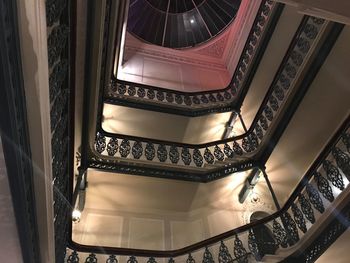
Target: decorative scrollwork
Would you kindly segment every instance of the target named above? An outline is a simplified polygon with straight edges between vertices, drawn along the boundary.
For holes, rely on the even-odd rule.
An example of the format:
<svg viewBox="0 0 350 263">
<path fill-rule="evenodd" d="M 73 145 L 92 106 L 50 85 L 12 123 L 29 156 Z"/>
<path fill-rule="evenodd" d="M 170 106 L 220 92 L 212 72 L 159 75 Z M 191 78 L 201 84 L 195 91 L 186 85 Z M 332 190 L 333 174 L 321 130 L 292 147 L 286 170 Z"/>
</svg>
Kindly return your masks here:
<svg viewBox="0 0 350 263">
<path fill-rule="evenodd" d="M 66 45 L 69 32 L 69 28 L 67 26 L 63 25 L 59 25 L 54 27 L 50 34 L 48 38 L 48 55 L 49 67 L 52 67 L 56 61 L 57 61 L 60 56 L 62 51 Z"/>
<path fill-rule="evenodd" d="M 151 89 L 148 89 L 147 92 L 147 97 L 151 100 L 153 100 L 155 97 L 155 91 Z"/>
<path fill-rule="evenodd" d="M 97 259 L 95 254 L 92 253 L 86 258 L 85 263 L 97 263 Z"/>
<path fill-rule="evenodd" d="M 221 241 L 219 249 L 219 253 L 218 257 L 219 263 L 229 263 L 233 261 L 231 254 L 230 254 L 228 249 L 226 245 L 225 245 L 223 241 Z"/>
<path fill-rule="evenodd" d="M 155 259 L 156 258 L 150 257 L 148 261 L 146 262 L 149 263 L 157 263 Z"/>
<path fill-rule="evenodd" d="M 250 251 L 253 255 L 256 260 L 256 261 L 260 261 L 262 258 L 262 256 L 259 250 L 256 237 L 252 229 L 249 229 L 248 240 L 248 247 Z"/>
<path fill-rule="evenodd" d="M 59 19 L 62 13 L 66 6 L 66 3 L 68 3 L 64 0 L 58 0 L 56 1 L 46 1 L 46 16 L 47 26 L 50 27 Z"/>
<path fill-rule="evenodd" d="M 68 256 L 67 263 L 79 263 L 79 257 L 77 252 L 75 251 L 73 251 L 69 257 Z"/>
<path fill-rule="evenodd" d="M 142 155 L 143 151 L 142 143 L 138 141 L 135 141 L 132 148 L 132 154 L 135 159 L 139 159 Z"/>
<path fill-rule="evenodd" d="M 315 219 L 313 210 L 309 201 L 304 195 L 304 194 L 301 193 L 298 200 L 302 211 L 306 219 L 308 219 L 312 224 L 315 223 Z"/>
<path fill-rule="evenodd" d="M 332 190 L 328 181 L 328 180 L 323 177 L 319 172 L 315 172 L 314 175 L 317 185 L 319 192 L 323 193 L 322 194 L 328 201 L 333 202 L 334 198 Z"/>
<path fill-rule="evenodd" d="M 259 139 L 261 140 L 263 137 L 264 136 L 263 131 L 260 125 L 258 124 L 256 124 L 255 131 L 256 134 Z"/>
<path fill-rule="evenodd" d="M 173 146 L 171 146 L 170 149 L 169 153 L 169 157 L 170 161 L 174 164 L 178 163 L 179 159 L 179 153 L 177 147 Z"/>
<path fill-rule="evenodd" d="M 293 203 L 291 207 L 293 214 L 294 219 L 297 225 L 302 232 L 305 233 L 307 232 L 307 228 L 306 225 L 305 220 L 301 211 L 296 204 Z"/>
<path fill-rule="evenodd" d="M 214 148 L 214 155 L 217 160 L 222 161 L 224 160 L 224 154 L 219 146 L 216 145 Z"/>
<path fill-rule="evenodd" d="M 137 93 L 138 97 L 143 98 L 146 96 L 146 93 L 144 88 L 140 87 L 139 87 L 137 91 Z"/>
<path fill-rule="evenodd" d="M 222 102 L 223 100 L 224 102 L 224 96 L 220 93 L 218 93 L 216 97 L 218 101 Z"/>
<path fill-rule="evenodd" d="M 118 140 L 115 138 L 110 138 L 110 139 L 107 145 L 107 152 L 109 156 L 113 156 L 117 153 L 118 149 Z"/>
<path fill-rule="evenodd" d="M 156 96 L 157 100 L 162 101 L 165 99 L 164 93 L 160 91 L 159 90 L 156 94 Z"/>
<path fill-rule="evenodd" d="M 291 59 L 295 65 L 300 66 L 301 66 L 301 65 L 303 61 L 303 56 L 299 53 L 297 51 L 293 50 L 291 54 Z"/>
<path fill-rule="evenodd" d="M 309 197 L 309 199 L 311 203 L 314 207 L 316 209 L 321 213 L 323 213 L 325 209 L 321 198 L 318 191 L 309 183 L 306 186 L 306 191 Z"/>
<path fill-rule="evenodd" d="M 117 86 L 117 90 L 118 94 L 123 95 L 126 93 L 126 85 L 124 84 L 118 84 Z"/>
<path fill-rule="evenodd" d="M 342 136 L 342 141 L 346 147 L 347 148 L 347 152 L 350 153 L 350 133 L 344 133 Z"/>
<path fill-rule="evenodd" d="M 197 105 L 200 104 L 200 99 L 196 96 L 194 96 L 193 99 L 193 103 Z"/>
<path fill-rule="evenodd" d="M 296 70 L 293 64 L 287 63 L 285 66 L 285 70 L 289 78 L 290 77 L 291 79 L 295 78 L 297 70 L 296 72 Z"/>
<path fill-rule="evenodd" d="M 278 85 L 276 85 L 274 91 L 274 93 L 277 99 L 281 101 L 285 100 L 284 99 L 284 90 Z"/>
<path fill-rule="evenodd" d="M 268 123 L 264 115 L 261 115 L 259 119 L 260 124 L 262 128 L 266 131 L 268 128 Z"/>
<path fill-rule="evenodd" d="M 186 262 L 187 263 L 195 263 L 195 261 L 191 254 L 189 254 L 187 259 Z"/>
<path fill-rule="evenodd" d="M 224 151 L 225 155 L 229 158 L 233 158 L 234 154 L 234 153 L 233 151 L 227 143 L 225 143 L 224 147 Z"/>
<path fill-rule="evenodd" d="M 240 145 L 235 141 L 234 140 L 232 148 L 235 154 L 241 156 L 243 153 L 243 151 Z"/>
<path fill-rule="evenodd" d="M 217 101 L 213 94 L 210 94 L 209 97 L 209 101 L 213 103 L 215 103 Z"/>
<path fill-rule="evenodd" d="M 214 156 L 208 148 L 206 148 L 204 153 L 204 157 L 205 161 L 209 164 L 213 164 L 214 162 Z"/>
<path fill-rule="evenodd" d="M 175 263 L 175 260 L 172 258 L 170 258 L 168 262 L 169 263 Z"/>
<path fill-rule="evenodd" d="M 68 61 L 65 59 L 61 59 L 55 66 L 49 78 L 50 98 L 50 102 L 53 102 L 55 98 L 60 91 L 64 86 L 63 87 L 64 80 L 65 80 L 68 73 Z"/>
<path fill-rule="evenodd" d="M 284 222 L 284 226 L 286 229 L 288 242 L 291 246 L 298 242 L 299 241 L 299 237 L 298 230 L 296 224 L 288 212 L 286 212 L 282 214 L 282 222 Z"/>
<path fill-rule="evenodd" d="M 145 155 L 147 160 L 152 161 L 154 159 L 155 155 L 155 149 L 153 143 L 147 143 L 145 149 Z"/>
<path fill-rule="evenodd" d="M 235 236 L 234 245 L 234 254 L 236 258 L 237 262 L 242 263 L 248 263 L 247 251 L 246 250 L 243 245 L 242 241 L 239 239 L 237 235 Z"/>
<path fill-rule="evenodd" d="M 166 146 L 162 144 L 161 143 L 158 147 L 157 152 L 157 156 L 160 162 L 165 162 L 167 159 L 167 153 Z"/>
<path fill-rule="evenodd" d="M 95 147 L 96 151 L 101 154 L 106 148 L 106 137 L 102 135 L 102 134 L 98 132 L 96 136 Z"/>
<path fill-rule="evenodd" d="M 174 100 L 173 94 L 169 92 L 167 92 L 166 95 L 166 100 L 170 103 L 172 103 Z"/>
<path fill-rule="evenodd" d="M 245 151 L 247 152 L 251 152 L 257 149 L 258 145 L 258 139 L 255 133 L 253 131 L 252 133 L 247 136 L 248 137 L 243 138 L 242 142 L 242 146 Z"/>
<path fill-rule="evenodd" d="M 318 32 L 317 27 L 311 24 L 306 24 L 304 30 L 305 35 L 310 39 L 314 39 L 317 36 Z"/>
<path fill-rule="evenodd" d="M 301 52 L 305 54 L 306 53 L 308 52 L 310 48 L 310 44 L 309 41 L 304 38 L 299 38 L 298 43 L 297 41 L 297 46 Z"/>
<path fill-rule="evenodd" d="M 181 156 L 182 160 L 185 165 L 190 165 L 191 161 L 191 155 L 188 148 L 184 147 L 182 149 Z"/>
<path fill-rule="evenodd" d="M 203 258 L 202 263 L 215 263 L 214 259 L 213 258 L 212 254 L 206 246 L 203 256 Z"/>
<path fill-rule="evenodd" d="M 337 147 L 336 147 L 332 150 L 332 154 L 335 159 L 338 166 L 347 178 L 350 180 L 350 157 L 340 149 Z"/>
<path fill-rule="evenodd" d="M 129 140 L 125 139 L 123 139 L 121 143 L 119 148 L 119 152 L 121 156 L 121 157 L 125 158 L 129 155 L 131 147 L 130 148 L 130 144 Z"/>
<path fill-rule="evenodd" d="M 138 262 L 135 256 L 130 256 L 127 262 L 128 263 L 138 263 Z"/>
<path fill-rule="evenodd" d="M 193 158 L 194 162 L 197 167 L 201 167 L 203 164 L 203 158 L 199 149 L 194 149 L 193 154 Z"/>
<path fill-rule="evenodd" d="M 175 97 L 175 102 L 178 104 L 182 104 L 183 103 L 183 99 L 181 95 L 176 94 Z"/>
<path fill-rule="evenodd" d="M 106 263 L 118 263 L 118 261 L 115 255 L 110 255 L 108 259 L 107 258 Z"/>
<path fill-rule="evenodd" d="M 205 104 L 209 103 L 209 101 L 207 97 L 208 96 L 202 95 L 201 98 L 201 102 Z"/>
<path fill-rule="evenodd" d="M 264 113 L 266 118 L 270 121 L 274 120 L 273 119 L 273 113 L 271 109 L 267 104 L 264 109 Z"/>
<path fill-rule="evenodd" d="M 288 248 L 287 235 L 286 231 L 277 220 L 273 220 L 273 232 L 274 238 L 277 242 L 282 248 Z"/>
<path fill-rule="evenodd" d="M 192 101 L 190 97 L 188 96 L 184 96 L 184 103 L 188 106 L 192 105 Z"/>
<path fill-rule="evenodd" d="M 342 175 L 339 172 L 337 167 L 332 164 L 329 160 L 325 160 L 323 163 L 323 168 L 326 172 L 327 176 L 327 178 L 333 185 L 341 190 L 343 190 L 345 186 Z"/>
</svg>

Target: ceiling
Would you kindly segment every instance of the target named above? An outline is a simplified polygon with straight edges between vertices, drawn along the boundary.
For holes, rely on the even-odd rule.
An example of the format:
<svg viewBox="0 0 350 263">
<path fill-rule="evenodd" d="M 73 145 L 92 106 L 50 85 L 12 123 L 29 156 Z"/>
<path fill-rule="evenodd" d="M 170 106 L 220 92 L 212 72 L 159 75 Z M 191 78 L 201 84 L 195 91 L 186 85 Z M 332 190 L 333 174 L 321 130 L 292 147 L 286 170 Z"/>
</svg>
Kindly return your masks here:
<svg viewBox="0 0 350 263">
<path fill-rule="evenodd" d="M 184 48 L 193 47 L 209 40 L 216 36 L 233 21 L 240 6 L 240 0 L 229 1 L 225 0 L 167 0 L 131 0 L 129 5 L 128 28 L 129 32 L 146 42 L 156 45 L 172 48 Z"/>
</svg>

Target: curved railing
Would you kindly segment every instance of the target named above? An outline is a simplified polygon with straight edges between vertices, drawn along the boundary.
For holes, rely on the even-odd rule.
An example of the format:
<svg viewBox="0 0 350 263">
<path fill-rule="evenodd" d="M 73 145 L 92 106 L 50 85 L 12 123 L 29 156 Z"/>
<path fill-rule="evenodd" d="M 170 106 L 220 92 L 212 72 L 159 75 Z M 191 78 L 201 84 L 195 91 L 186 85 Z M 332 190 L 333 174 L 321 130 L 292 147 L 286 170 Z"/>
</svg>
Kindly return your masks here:
<svg viewBox="0 0 350 263">
<path fill-rule="evenodd" d="M 110 83 L 105 89 L 105 95 L 104 102 L 121 105 L 150 109 L 176 114 L 190 116 L 197 116 L 209 113 L 218 112 L 225 112 L 239 109 L 248 87 L 247 79 L 254 66 L 261 59 L 263 51 L 267 44 L 282 11 L 283 5 L 269 0 L 263 0 L 259 9 L 236 69 L 231 81 L 229 85 L 225 89 L 191 93 L 172 90 L 130 82 L 119 80 L 113 75 Z"/>
<path fill-rule="evenodd" d="M 141 262 L 156 262 L 165 258 L 167 262 L 241 262 L 248 262 L 248 256 L 259 262 L 267 254 L 271 254 L 278 249 L 282 249 L 296 245 L 330 207 L 340 204 L 339 200 L 344 199 L 345 190 L 349 190 L 350 170 L 350 118 L 349 116 L 342 126 L 321 153 L 299 183 L 283 207 L 275 213 L 261 220 L 245 225 L 208 239 L 181 249 L 169 251 L 148 250 L 121 248 L 84 246 L 70 241 L 69 247 L 74 250 L 67 258 L 67 262 L 79 262 L 77 251 L 89 253 L 85 262 L 96 262 L 97 258 L 96 254 L 111 254 L 111 256 L 101 256 L 109 263 L 116 262 L 116 256 L 127 256 L 124 260 L 130 263 Z M 272 234 L 268 242 L 257 235 L 255 229 L 262 226 L 271 230 Z"/>
<path fill-rule="evenodd" d="M 245 134 L 231 138 L 202 144 L 192 144 L 178 143 L 125 135 L 108 133 L 101 129 L 97 134 L 95 142 L 95 154 L 91 159 L 92 167 L 99 168 L 97 162 L 103 160 L 107 160 L 110 164 L 117 160 L 134 161 L 139 161 L 146 162 L 153 165 L 168 164 L 177 168 L 209 168 L 211 164 L 213 169 L 218 168 L 214 165 L 226 162 L 220 166 L 225 167 L 246 161 L 256 153 L 268 133 L 270 133 L 272 125 L 279 115 L 293 90 L 292 88 L 296 81 L 298 76 L 304 68 L 304 61 L 310 56 L 312 48 L 317 42 L 318 36 L 327 24 L 324 20 L 311 17 L 305 17 L 302 22 L 282 62 L 273 82 L 264 99 L 250 128 Z M 249 168 L 248 164 L 244 167 Z"/>
</svg>

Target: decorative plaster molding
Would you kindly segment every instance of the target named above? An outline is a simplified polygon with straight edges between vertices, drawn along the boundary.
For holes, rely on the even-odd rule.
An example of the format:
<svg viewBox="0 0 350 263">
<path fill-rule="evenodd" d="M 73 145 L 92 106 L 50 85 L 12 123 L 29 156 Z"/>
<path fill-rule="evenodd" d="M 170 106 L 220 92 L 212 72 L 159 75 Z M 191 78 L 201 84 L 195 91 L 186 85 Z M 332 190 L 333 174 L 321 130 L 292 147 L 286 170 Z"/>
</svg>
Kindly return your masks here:
<svg viewBox="0 0 350 263">
<path fill-rule="evenodd" d="M 129 53 L 127 52 L 140 54 L 147 57 L 155 58 L 159 60 L 163 60 L 171 62 L 179 63 L 183 63 L 191 65 L 199 66 L 208 68 L 215 69 L 222 71 L 227 71 L 224 64 L 217 61 L 212 60 L 195 58 L 187 55 L 183 53 L 179 55 L 179 51 L 169 49 L 161 48 L 157 49 L 147 48 L 132 46 L 127 44 L 125 47 L 125 54 Z"/>
<path fill-rule="evenodd" d="M 218 39 L 208 46 L 196 52 L 199 54 L 212 57 L 221 59 L 223 56 L 223 54 L 228 45 L 227 40 L 228 42 L 229 32 L 225 32 L 225 33 L 222 37 Z"/>
</svg>

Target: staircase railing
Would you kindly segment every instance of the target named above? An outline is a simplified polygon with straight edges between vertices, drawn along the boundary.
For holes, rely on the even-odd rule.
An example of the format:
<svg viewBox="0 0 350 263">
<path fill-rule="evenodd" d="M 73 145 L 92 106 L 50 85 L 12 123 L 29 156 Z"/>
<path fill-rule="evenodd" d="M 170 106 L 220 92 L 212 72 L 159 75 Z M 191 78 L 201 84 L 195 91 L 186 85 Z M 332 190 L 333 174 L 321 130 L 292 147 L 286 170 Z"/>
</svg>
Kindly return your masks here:
<svg viewBox="0 0 350 263">
<path fill-rule="evenodd" d="M 330 208 L 336 205 L 340 207 L 340 200 L 347 202 L 345 198 L 349 197 L 350 165 L 350 117 L 348 117 L 303 177 L 283 207 L 275 213 L 262 219 L 226 232 L 208 239 L 180 249 L 168 251 L 104 247 L 89 246 L 78 244 L 71 240 L 69 247 L 74 250 L 67 257 L 67 262 L 80 262 L 78 253 L 87 253 L 85 262 L 96 262 L 98 256 L 95 254 L 104 254 L 100 259 L 104 258 L 108 263 L 116 262 L 116 255 L 125 257 L 128 263 L 141 262 L 156 262 L 164 259 L 168 262 L 234 262 L 248 262 L 248 258 L 260 261 L 265 255 L 277 250 L 281 251 L 286 248 L 295 246 L 311 228 L 322 218 L 322 214 L 330 213 Z M 264 225 L 272 233 L 268 242 L 261 239 L 254 230 Z M 350 226 L 350 206 L 345 206 L 346 211 L 343 225 Z M 347 227 L 336 227 L 340 231 L 344 231 Z M 326 243 L 319 245 L 327 247 L 331 244 Z M 315 261 L 315 253 L 309 257 Z M 332 237 L 340 235 L 332 232 Z M 328 238 L 328 240 L 333 242 L 335 238 Z M 320 247 L 317 251 L 323 251 Z"/>
<path fill-rule="evenodd" d="M 235 110 L 239 110 L 243 99 L 247 91 L 253 76 L 279 18 L 284 5 L 268 0 L 263 0 L 260 6 L 236 69 L 229 85 L 225 89 L 200 92 L 185 92 L 177 91 L 125 81 L 119 80 L 113 75 L 110 84 L 105 87 L 105 95 L 104 102 L 114 104 L 159 111 L 175 114 L 189 116 L 196 116 L 218 112 L 225 112 Z"/>
<path fill-rule="evenodd" d="M 100 127 L 95 140 L 95 151 L 90 161 L 90 166 L 94 168 L 111 169 L 118 168 L 112 163 L 121 161 L 146 163 L 154 166 L 168 164 L 167 168 L 172 167 L 190 169 L 205 173 L 210 169 L 214 171 L 220 169 L 230 173 L 240 170 L 251 168 L 254 164 L 253 156 L 260 150 L 260 146 L 271 131 L 273 125 L 279 118 L 290 98 L 295 92 L 293 87 L 304 68 L 305 60 L 311 55 L 313 47 L 318 43 L 319 36 L 327 25 L 325 20 L 309 17 L 304 17 L 272 83 L 248 131 L 244 134 L 230 138 L 202 144 L 188 144 L 110 133 L 105 131 Z M 297 107 L 290 107 L 290 111 L 294 112 Z M 197 180 L 203 180 L 203 176 L 198 175 Z M 191 179 L 187 173 L 185 177 Z M 212 174 L 213 179 L 217 176 Z"/>
</svg>

